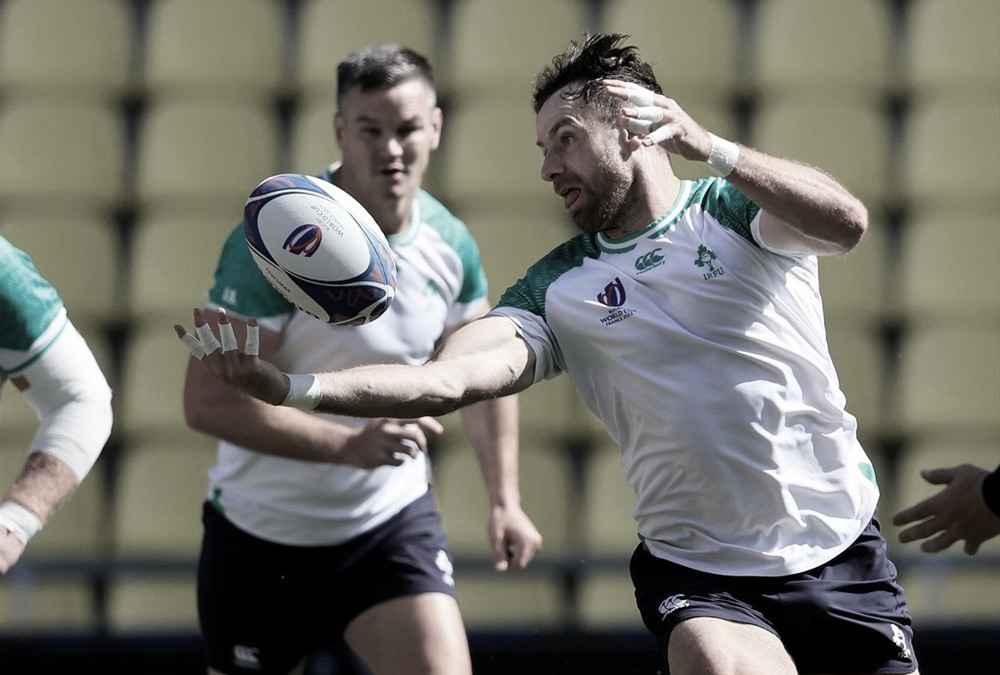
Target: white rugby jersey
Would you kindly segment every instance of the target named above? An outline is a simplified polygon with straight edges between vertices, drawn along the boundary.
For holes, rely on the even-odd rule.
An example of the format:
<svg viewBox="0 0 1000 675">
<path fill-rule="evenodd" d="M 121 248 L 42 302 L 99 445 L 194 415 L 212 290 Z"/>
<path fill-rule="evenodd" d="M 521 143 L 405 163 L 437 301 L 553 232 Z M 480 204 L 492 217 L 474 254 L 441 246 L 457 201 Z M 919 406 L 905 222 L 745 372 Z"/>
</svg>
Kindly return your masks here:
<svg viewBox="0 0 1000 675">
<path fill-rule="evenodd" d="M 271 359 L 283 371 L 294 373 L 324 372 L 377 363 L 423 364 L 431 355 L 442 333 L 486 311 L 486 281 L 475 242 L 462 222 L 425 191 L 417 193 L 408 229 L 388 239 L 396 257 L 398 273 L 397 294 L 389 309 L 376 321 L 360 327 L 336 327 L 317 320 L 289 304 L 262 276 L 249 255 L 241 224 L 225 242 L 209 302 L 243 318 L 256 317 L 263 327 L 281 332 L 280 350 Z M 399 466 L 365 470 L 342 465 L 306 462 L 257 453 L 223 440 L 219 444 L 219 461 L 210 472 L 210 500 L 237 526 L 263 539 L 294 545 L 334 545 L 378 526 L 427 491 L 429 466 L 423 453 Z M 313 413 L 352 427 L 363 427 L 369 420 Z M 332 166 L 323 177 L 330 181 Z"/>
<path fill-rule="evenodd" d="M 878 493 L 872 465 L 857 439 L 857 420 L 848 413 L 827 345 L 815 256 L 785 256 L 762 248 L 756 235 L 760 208 L 721 178 L 684 181 L 673 208 L 642 231 L 612 242 L 602 234 L 578 236 L 549 253 L 504 294 L 492 314 L 508 317 L 536 355 L 535 382 L 566 370 L 587 406 L 603 421 L 621 450 L 626 478 L 637 495 L 635 513 L 639 534 L 654 555 L 705 572 L 728 575 L 777 576 L 802 572 L 829 561 L 853 542 L 874 514 Z"/>
</svg>

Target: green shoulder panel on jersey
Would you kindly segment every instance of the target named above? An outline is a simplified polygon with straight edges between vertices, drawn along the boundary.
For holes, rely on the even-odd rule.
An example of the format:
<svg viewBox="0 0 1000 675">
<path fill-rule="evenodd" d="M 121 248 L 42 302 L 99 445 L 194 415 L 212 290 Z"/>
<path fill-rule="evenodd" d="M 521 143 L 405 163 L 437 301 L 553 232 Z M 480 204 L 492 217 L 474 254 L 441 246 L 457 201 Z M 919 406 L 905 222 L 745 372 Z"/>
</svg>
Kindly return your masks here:
<svg viewBox="0 0 1000 675">
<path fill-rule="evenodd" d="M 695 182 L 688 206 L 699 205 L 724 227 L 733 231 L 755 246 L 759 246 L 752 234 L 750 224 L 760 210 L 759 206 L 727 181 L 721 178 L 702 178 Z"/>
<path fill-rule="evenodd" d="M 546 315 L 545 310 L 545 298 L 548 287 L 566 272 L 582 265 L 587 258 L 597 259 L 601 253 L 593 234 L 581 234 L 558 246 L 540 260 L 530 267 L 525 275 L 503 293 L 497 305 L 513 307 L 536 314 L 544 319 Z"/>
<path fill-rule="evenodd" d="M 457 254 L 463 267 L 463 279 L 457 302 L 468 303 L 487 296 L 487 280 L 480 258 L 480 253 L 476 242 L 464 223 L 455 216 L 440 202 L 424 190 L 420 190 L 417 195 L 421 217 L 424 223 L 432 228 Z"/>
<path fill-rule="evenodd" d="M 248 317 L 259 317 L 278 316 L 292 313 L 295 309 L 264 277 L 251 256 L 246 242 L 242 222 L 233 231 L 225 241 L 214 276 L 214 283 L 209 293 L 209 300 L 213 303 L 233 312 Z"/>
<path fill-rule="evenodd" d="M 43 333 L 59 312 L 63 304 L 56 290 L 39 272 L 28 254 L 16 248 L 0 235 L 0 348 L 15 351 L 27 351 Z"/>
</svg>

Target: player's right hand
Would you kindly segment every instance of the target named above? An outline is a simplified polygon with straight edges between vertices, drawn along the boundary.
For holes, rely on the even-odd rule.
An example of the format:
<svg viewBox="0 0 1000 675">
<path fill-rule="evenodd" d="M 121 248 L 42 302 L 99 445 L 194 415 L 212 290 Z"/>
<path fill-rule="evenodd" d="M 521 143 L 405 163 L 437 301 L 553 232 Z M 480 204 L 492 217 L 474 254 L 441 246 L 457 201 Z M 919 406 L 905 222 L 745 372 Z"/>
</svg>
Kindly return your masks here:
<svg viewBox="0 0 1000 675">
<path fill-rule="evenodd" d="M 398 466 L 404 463 L 407 459 L 416 457 L 418 453 L 427 451 L 429 435 L 440 435 L 444 430 L 441 424 L 432 417 L 422 417 L 415 420 L 375 419 L 370 421 L 347 441 L 335 461 L 339 463 L 366 469 L 370 469 L 385 465 Z"/>
<path fill-rule="evenodd" d="M 288 395 L 290 384 L 288 376 L 272 364 L 259 358 L 259 330 L 255 320 L 251 319 L 247 325 L 247 335 L 244 350 L 238 347 L 232 325 L 224 311 L 219 311 L 219 330 L 221 341 L 216 336 L 210 325 L 205 321 L 201 310 L 196 308 L 193 312 L 195 334 L 190 334 L 180 325 L 173 326 L 177 335 L 194 357 L 206 364 L 212 373 L 225 382 L 249 395 L 273 405 L 281 405 Z"/>
<path fill-rule="evenodd" d="M 0 527 L 0 575 L 5 575 L 14 565 L 19 559 L 25 549 L 25 544 L 11 532 L 4 527 Z"/>
</svg>

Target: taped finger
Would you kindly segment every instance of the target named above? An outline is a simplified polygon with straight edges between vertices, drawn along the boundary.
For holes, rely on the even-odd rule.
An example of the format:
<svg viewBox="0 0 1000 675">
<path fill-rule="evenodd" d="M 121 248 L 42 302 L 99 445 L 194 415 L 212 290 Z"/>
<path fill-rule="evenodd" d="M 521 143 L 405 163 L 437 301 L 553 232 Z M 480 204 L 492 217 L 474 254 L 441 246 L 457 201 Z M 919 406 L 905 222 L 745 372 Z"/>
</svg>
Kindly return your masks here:
<svg viewBox="0 0 1000 675">
<path fill-rule="evenodd" d="M 633 90 L 631 87 L 628 96 L 628 102 L 635 106 L 644 107 L 653 106 L 655 102 L 655 93 L 637 86 Z"/>
<path fill-rule="evenodd" d="M 246 338 L 244 354 L 255 357 L 259 356 L 259 346 L 260 342 L 259 333 L 259 326 L 254 322 L 247 325 L 246 332 Z"/>
<path fill-rule="evenodd" d="M 211 328 L 207 323 L 196 327 L 198 340 L 199 340 L 206 356 L 212 354 L 220 348 L 220 344 Z"/>
<path fill-rule="evenodd" d="M 201 344 L 196 337 L 186 332 L 186 330 L 179 326 L 175 326 L 175 330 L 179 338 L 187 347 L 193 357 L 199 360 L 203 359 L 206 354 Z"/>
<path fill-rule="evenodd" d="M 629 109 L 630 117 L 645 120 L 654 123 L 661 122 L 667 116 L 667 111 L 661 107 L 655 106 L 646 106 Z"/>
<path fill-rule="evenodd" d="M 626 119 L 625 126 L 628 131 L 633 134 L 644 136 L 650 132 L 653 126 L 651 121 L 645 119 L 631 118 L 632 117 Z"/>
<path fill-rule="evenodd" d="M 653 145 L 658 144 L 671 138 L 677 134 L 677 127 L 673 125 L 664 125 L 657 128 L 644 138 L 642 140 L 645 145 Z"/>
<path fill-rule="evenodd" d="M 219 324 L 222 349 L 223 353 L 234 351 L 238 349 L 236 338 L 232 324 L 228 322 Z"/>
</svg>

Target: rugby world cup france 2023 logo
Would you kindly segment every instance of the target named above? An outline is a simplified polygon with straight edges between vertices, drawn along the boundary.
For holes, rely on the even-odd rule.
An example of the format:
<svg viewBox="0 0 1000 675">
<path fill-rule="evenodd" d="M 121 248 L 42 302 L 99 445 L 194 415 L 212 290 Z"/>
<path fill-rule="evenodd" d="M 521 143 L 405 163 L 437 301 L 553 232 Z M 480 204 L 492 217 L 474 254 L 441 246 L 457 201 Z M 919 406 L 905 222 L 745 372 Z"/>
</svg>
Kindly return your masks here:
<svg viewBox="0 0 1000 675">
<path fill-rule="evenodd" d="M 322 241 L 322 229 L 319 225 L 313 224 L 304 224 L 295 228 L 287 237 L 282 246 L 283 249 L 295 255 L 301 255 L 305 257 L 311 257 L 318 249 Z"/>
<path fill-rule="evenodd" d="M 616 277 L 613 281 L 606 285 L 603 291 L 599 292 L 596 297 L 597 301 L 609 310 L 607 315 L 601 317 L 600 322 L 606 327 L 627 319 L 636 313 L 635 309 L 623 307 L 626 301 L 626 291 L 620 278 Z"/>
</svg>

